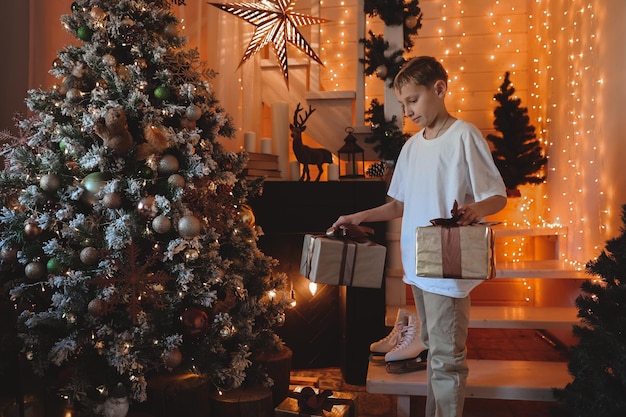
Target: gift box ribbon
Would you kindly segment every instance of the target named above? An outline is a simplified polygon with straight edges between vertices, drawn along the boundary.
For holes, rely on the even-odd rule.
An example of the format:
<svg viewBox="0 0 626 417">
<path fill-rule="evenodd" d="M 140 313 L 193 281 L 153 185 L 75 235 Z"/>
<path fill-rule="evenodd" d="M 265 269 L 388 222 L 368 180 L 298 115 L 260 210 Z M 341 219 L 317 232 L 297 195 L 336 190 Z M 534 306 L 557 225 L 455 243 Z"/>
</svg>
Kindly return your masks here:
<svg viewBox="0 0 626 417">
<path fill-rule="evenodd" d="M 349 405 L 353 403 L 353 400 L 337 398 L 332 397 L 333 392 L 329 390 L 323 390 L 318 395 L 312 387 L 305 387 L 299 392 L 291 392 L 288 396 L 297 400 L 300 412 L 308 414 L 323 410 L 330 412 L 334 405 Z"/>
<path fill-rule="evenodd" d="M 343 241 L 342 258 L 340 268 L 339 285 L 344 285 L 351 286 L 354 279 L 354 273 L 357 254 L 359 244 L 363 245 L 370 246 L 375 244 L 369 236 L 374 234 L 374 230 L 368 227 L 349 224 L 343 225 L 338 228 L 331 228 L 326 231 L 326 237 L 338 239 Z"/>
</svg>

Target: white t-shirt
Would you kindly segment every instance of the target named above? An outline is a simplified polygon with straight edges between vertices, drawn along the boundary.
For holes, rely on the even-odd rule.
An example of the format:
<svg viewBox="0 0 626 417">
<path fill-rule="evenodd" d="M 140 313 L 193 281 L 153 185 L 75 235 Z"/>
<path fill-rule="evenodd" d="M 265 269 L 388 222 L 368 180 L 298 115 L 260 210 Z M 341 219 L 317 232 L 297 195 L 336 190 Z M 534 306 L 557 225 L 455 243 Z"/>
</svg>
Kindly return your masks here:
<svg viewBox="0 0 626 417">
<path fill-rule="evenodd" d="M 431 218 L 451 218 L 451 211 L 455 200 L 461 205 L 483 200 L 494 195 L 506 196 L 506 189 L 501 176 L 494 162 L 487 142 L 476 127 L 469 123 L 457 119 L 444 134 L 437 138 L 429 140 L 424 139 L 422 130 L 414 135 L 404 144 L 397 161 L 388 192 L 388 196 L 404 203 L 401 233 L 401 250 L 404 273 L 404 282 L 415 285 L 425 291 L 457 298 L 465 297 L 483 281 L 442 278 L 416 277 L 415 259 L 416 243 L 415 235 L 417 226 L 429 226 Z"/>
</svg>

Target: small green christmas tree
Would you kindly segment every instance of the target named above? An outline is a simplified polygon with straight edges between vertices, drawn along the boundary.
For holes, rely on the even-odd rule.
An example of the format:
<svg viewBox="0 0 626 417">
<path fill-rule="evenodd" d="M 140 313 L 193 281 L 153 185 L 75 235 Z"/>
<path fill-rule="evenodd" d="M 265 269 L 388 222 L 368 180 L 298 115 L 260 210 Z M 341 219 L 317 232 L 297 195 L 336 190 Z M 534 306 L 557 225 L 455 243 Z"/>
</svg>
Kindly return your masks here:
<svg viewBox="0 0 626 417">
<path fill-rule="evenodd" d="M 560 402 L 564 403 L 567 409 L 566 415 L 570 417 L 617 417 L 626 415 L 626 228 L 622 226 L 620 235 L 607 241 L 605 248 L 596 260 L 588 262 L 586 266 L 587 273 L 599 276 L 601 281 L 587 280 L 582 285 L 583 293 L 577 298 L 576 303 L 582 323 L 574 326 L 574 334 L 580 342 L 570 352 L 568 368 L 575 379 L 564 388 L 555 390 L 555 395 Z M 622 205 L 622 222 L 626 226 L 626 205 Z"/>
<path fill-rule="evenodd" d="M 494 98 L 499 104 L 494 111 L 494 128 L 503 135 L 488 134 L 486 139 L 493 144 L 492 156 L 502 176 L 510 195 L 519 196 L 518 186 L 526 184 L 539 184 L 545 180 L 545 176 L 536 174 L 547 164 L 547 159 L 544 155 L 540 142 L 536 139 L 535 128 L 529 122 L 527 107 L 520 107 L 521 99 L 512 97 L 516 90 L 511 84 L 510 73 L 506 71 L 504 80 Z"/>
<path fill-rule="evenodd" d="M 147 400 L 147 379 L 157 373 L 195 370 L 223 392 L 249 382 L 270 383 L 259 357 L 282 346 L 274 328 L 282 324 L 288 299 L 284 274 L 272 272 L 278 262 L 260 252 L 256 244 L 260 233 L 247 199 L 260 192 L 261 181 L 247 181 L 242 174 L 249 155 L 226 151 L 217 138 L 232 138 L 236 129 L 215 96 L 210 81 L 214 74 L 199 61 L 199 51 L 186 48 L 186 38 L 181 35 L 179 21 L 170 9 L 172 0 L 76 0 L 61 21 L 78 42 L 59 51 L 51 70 L 60 82 L 52 88 L 31 90 L 26 101 L 33 117 L 19 121 L 20 134 L 3 150 L 7 166 L 0 174 L 0 285 L 18 314 L 17 325 L 22 357 L 38 375 L 44 377 L 51 394 L 71 400 L 79 416 L 97 416 L 97 409 L 122 383 L 132 405 Z"/>
</svg>

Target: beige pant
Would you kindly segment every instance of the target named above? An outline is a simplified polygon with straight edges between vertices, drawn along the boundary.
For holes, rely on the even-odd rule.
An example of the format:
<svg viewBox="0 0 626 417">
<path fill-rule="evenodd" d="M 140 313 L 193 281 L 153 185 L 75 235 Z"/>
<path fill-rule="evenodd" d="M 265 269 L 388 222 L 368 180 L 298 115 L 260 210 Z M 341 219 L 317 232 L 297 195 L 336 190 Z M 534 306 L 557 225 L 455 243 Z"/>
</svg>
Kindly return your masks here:
<svg viewBox="0 0 626 417">
<path fill-rule="evenodd" d="M 465 389 L 468 372 L 466 357 L 466 343 L 469 323 L 470 297 L 458 298 L 443 296 L 423 291 L 417 287 L 412 286 L 416 306 L 421 325 L 421 338 L 425 346 L 429 349 L 427 369 L 428 375 L 428 387 L 426 404 L 425 417 L 462 417 L 465 395 Z"/>
</svg>

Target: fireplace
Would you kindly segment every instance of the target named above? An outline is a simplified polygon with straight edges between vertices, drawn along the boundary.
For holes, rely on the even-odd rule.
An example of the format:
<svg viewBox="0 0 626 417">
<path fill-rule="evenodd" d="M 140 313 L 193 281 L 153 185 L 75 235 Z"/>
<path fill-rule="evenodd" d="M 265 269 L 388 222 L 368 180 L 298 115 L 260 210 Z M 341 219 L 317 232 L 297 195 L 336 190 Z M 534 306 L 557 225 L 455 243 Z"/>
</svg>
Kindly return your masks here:
<svg viewBox="0 0 626 417">
<path fill-rule="evenodd" d="M 264 253 L 277 259 L 280 263 L 278 270 L 286 273 L 295 293 L 296 307 L 287 311 L 285 325 L 276 330 L 278 334 L 293 351 L 292 369 L 311 369 L 329 367 L 340 367 L 346 382 L 357 385 L 365 384 L 370 343 L 386 336 L 384 281 L 381 289 L 347 287 L 319 284 L 314 296 L 309 289 L 310 281 L 299 273 L 299 268 L 304 234 L 322 234 L 340 215 L 377 206 L 385 202 L 386 188 L 384 181 L 367 180 L 363 181 L 320 182 L 295 182 L 269 181 L 264 184 L 263 195 L 250 200 L 257 222 L 265 232 L 259 241 L 259 247 Z M 366 224 L 375 230 L 376 243 L 385 244 L 385 222 Z"/>
</svg>

